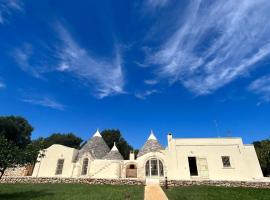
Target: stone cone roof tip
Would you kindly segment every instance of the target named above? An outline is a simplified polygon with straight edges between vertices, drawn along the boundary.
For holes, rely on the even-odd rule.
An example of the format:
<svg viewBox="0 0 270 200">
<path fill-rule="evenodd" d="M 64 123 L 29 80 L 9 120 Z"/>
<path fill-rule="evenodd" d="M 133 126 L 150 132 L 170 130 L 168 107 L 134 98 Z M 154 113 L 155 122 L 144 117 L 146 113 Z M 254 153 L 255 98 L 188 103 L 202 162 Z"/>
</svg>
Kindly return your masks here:
<svg viewBox="0 0 270 200">
<path fill-rule="evenodd" d="M 99 131 L 99 130 L 98 128 L 93 136 L 94 137 L 102 137 Z"/>
<path fill-rule="evenodd" d="M 151 152 L 158 152 L 162 150 L 164 150 L 164 146 L 163 148 L 160 143 L 159 143 L 152 130 L 151 131 L 151 132 L 149 137 L 145 144 L 143 146 L 140 150 L 137 157 L 139 157 Z"/>
<path fill-rule="evenodd" d="M 153 131 L 154 130 L 151 130 L 150 135 L 148 138 L 148 140 L 154 139 L 152 140 L 157 140 L 157 139 L 154 134 Z"/>
<path fill-rule="evenodd" d="M 109 153 L 105 156 L 104 155 L 104 159 L 111 160 L 124 160 L 122 155 L 120 153 L 117 147 L 116 146 L 115 142 L 114 141 L 114 145 Z"/>
<path fill-rule="evenodd" d="M 116 146 L 115 142 L 114 141 L 114 145 L 112 149 L 110 150 L 113 151 L 119 151 L 117 147 Z"/>
<path fill-rule="evenodd" d="M 78 157 L 79 158 L 85 153 L 89 152 L 93 157 L 95 159 L 102 159 L 110 150 L 108 146 L 102 137 L 99 131 L 98 129 L 94 134 L 91 139 L 89 139 L 87 143 L 79 150 Z"/>
</svg>

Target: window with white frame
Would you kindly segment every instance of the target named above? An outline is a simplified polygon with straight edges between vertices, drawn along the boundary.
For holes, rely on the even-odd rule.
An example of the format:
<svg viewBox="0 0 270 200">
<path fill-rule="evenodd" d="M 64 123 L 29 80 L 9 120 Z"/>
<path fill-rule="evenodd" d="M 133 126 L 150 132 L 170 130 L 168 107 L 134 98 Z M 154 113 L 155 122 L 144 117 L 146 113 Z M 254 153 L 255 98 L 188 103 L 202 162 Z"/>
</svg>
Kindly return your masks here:
<svg viewBox="0 0 270 200">
<path fill-rule="evenodd" d="M 63 170 L 64 160 L 65 159 L 58 159 L 56 170 L 56 174 L 55 172 L 56 175 L 61 175 Z"/>
<path fill-rule="evenodd" d="M 230 168 L 231 166 L 230 156 L 223 156 L 221 157 L 222 159 L 223 167 L 226 168 Z"/>
<path fill-rule="evenodd" d="M 163 177 L 164 175 L 164 170 L 162 161 L 158 159 L 153 158 L 149 160 L 148 160 L 145 165 L 145 176 L 150 177 Z"/>
</svg>

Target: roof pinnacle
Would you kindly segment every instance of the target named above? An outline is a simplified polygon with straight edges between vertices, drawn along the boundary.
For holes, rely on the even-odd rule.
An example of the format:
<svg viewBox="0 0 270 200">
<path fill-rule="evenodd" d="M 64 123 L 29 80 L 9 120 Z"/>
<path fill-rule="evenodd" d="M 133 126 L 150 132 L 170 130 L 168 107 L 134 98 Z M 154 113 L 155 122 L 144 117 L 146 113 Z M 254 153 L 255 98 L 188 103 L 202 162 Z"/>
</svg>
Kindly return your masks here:
<svg viewBox="0 0 270 200">
<path fill-rule="evenodd" d="M 151 130 L 150 135 L 148 139 L 149 140 L 157 140 L 157 139 L 154 134 L 153 130 Z"/>
<path fill-rule="evenodd" d="M 102 137 L 99 131 L 99 130 L 98 128 L 93 136 L 94 137 Z"/>
<path fill-rule="evenodd" d="M 114 145 L 112 149 L 110 150 L 113 151 L 118 151 L 118 147 L 117 149 L 116 144 L 114 141 Z"/>
</svg>

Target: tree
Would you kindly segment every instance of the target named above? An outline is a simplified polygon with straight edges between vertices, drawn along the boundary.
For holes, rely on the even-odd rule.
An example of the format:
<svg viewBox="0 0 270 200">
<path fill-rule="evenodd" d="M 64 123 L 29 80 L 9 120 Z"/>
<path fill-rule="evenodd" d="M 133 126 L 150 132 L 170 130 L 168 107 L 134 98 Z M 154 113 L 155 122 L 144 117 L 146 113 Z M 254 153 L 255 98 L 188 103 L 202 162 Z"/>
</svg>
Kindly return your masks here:
<svg viewBox="0 0 270 200">
<path fill-rule="evenodd" d="M 133 147 L 130 145 L 128 143 L 122 136 L 120 131 L 117 129 L 106 129 L 102 131 L 101 134 L 103 138 L 109 147 L 110 148 L 112 148 L 115 142 L 117 147 L 119 151 L 125 159 L 129 159 L 130 150 L 131 151 L 133 151 Z"/>
<path fill-rule="evenodd" d="M 33 130 L 33 127 L 29 124 L 27 120 L 22 117 L 18 116 L 3 116 L 5 117 L 0 117 L 0 134 L 2 134 L 7 140 L 11 141 L 17 146 L 20 148 L 25 148 L 31 141 L 31 134 Z"/>
<path fill-rule="evenodd" d="M 31 164 L 33 165 L 36 161 L 38 156 L 43 156 L 43 153 L 39 154 L 43 146 L 39 143 L 31 143 L 31 134 L 34 128 L 29 124 L 27 120 L 22 117 L 18 116 L 6 116 L 4 117 L 0 117 L 0 178 L 2 177 L 6 169 L 15 167 L 19 165 L 20 166 Z"/>
<path fill-rule="evenodd" d="M 0 135 L 0 179 L 1 179 L 7 168 L 14 168 L 18 166 L 31 165 L 33 166 L 36 162 L 38 157 L 43 157 L 44 155 L 43 151 L 40 149 L 42 149 L 42 145 L 37 143 L 31 143 L 26 146 L 26 148 L 22 149 L 21 149 L 12 142 L 8 140 L 2 135 Z"/>
<path fill-rule="evenodd" d="M 10 141 L 6 139 L 3 135 L 0 135 L 0 179 L 1 179 L 4 173 L 7 168 L 14 167 L 19 163 L 21 162 L 21 154 L 19 148 Z"/>
<path fill-rule="evenodd" d="M 47 148 L 54 144 L 59 144 L 73 148 L 79 149 L 80 145 L 83 140 L 80 138 L 76 136 L 72 133 L 53 133 L 53 134 L 46 138 L 43 138 L 41 137 L 33 141 L 36 143 L 43 144 L 41 145 L 45 148 Z"/>
<path fill-rule="evenodd" d="M 265 139 L 267 140 L 257 141 L 253 142 L 258 158 L 263 172 L 264 176 L 269 176 L 270 174 L 270 139 Z"/>
<path fill-rule="evenodd" d="M 22 159 L 22 163 L 27 165 L 31 165 L 34 166 L 38 159 L 39 158 L 43 157 L 45 155 L 44 153 L 45 145 L 44 141 L 40 140 L 36 140 L 38 141 L 33 141 L 29 144 L 26 147 L 23 154 Z"/>
<path fill-rule="evenodd" d="M 45 139 L 45 143 L 50 146 L 53 144 L 59 144 L 67 146 L 73 148 L 79 148 L 81 143 L 83 140 L 80 138 L 76 136 L 72 133 L 60 134 L 62 133 L 55 133 L 50 136 L 46 138 Z"/>
</svg>

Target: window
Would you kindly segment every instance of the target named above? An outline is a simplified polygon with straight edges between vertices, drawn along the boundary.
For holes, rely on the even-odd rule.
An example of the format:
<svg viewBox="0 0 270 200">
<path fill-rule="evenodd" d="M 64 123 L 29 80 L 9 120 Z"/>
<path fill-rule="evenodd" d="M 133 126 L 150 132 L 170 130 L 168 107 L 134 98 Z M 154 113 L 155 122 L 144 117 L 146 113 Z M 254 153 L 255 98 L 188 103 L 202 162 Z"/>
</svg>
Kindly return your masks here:
<svg viewBox="0 0 270 200">
<path fill-rule="evenodd" d="M 83 161 L 83 163 L 81 175 L 86 175 L 87 174 L 88 164 L 88 158 L 85 158 Z"/>
<path fill-rule="evenodd" d="M 61 175 L 63 170 L 64 160 L 65 159 L 58 159 L 56 171 L 55 175 L 56 174 L 57 175 Z"/>
<path fill-rule="evenodd" d="M 192 176 L 198 176 L 198 171 L 197 166 L 196 157 L 188 157 L 189 167 L 191 177 Z"/>
<path fill-rule="evenodd" d="M 149 171 L 150 165 L 148 160 L 145 166 L 145 174 L 146 176 L 150 176 L 150 169 Z"/>
<path fill-rule="evenodd" d="M 223 166 L 224 168 L 228 168 L 231 167 L 230 158 L 229 156 L 222 156 L 222 160 Z"/>
<path fill-rule="evenodd" d="M 160 160 L 156 159 L 151 159 L 147 161 L 145 167 L 145 175 L 148 177 L 163 177 L 164 175 L 163 163 Z"/>
</svg>

